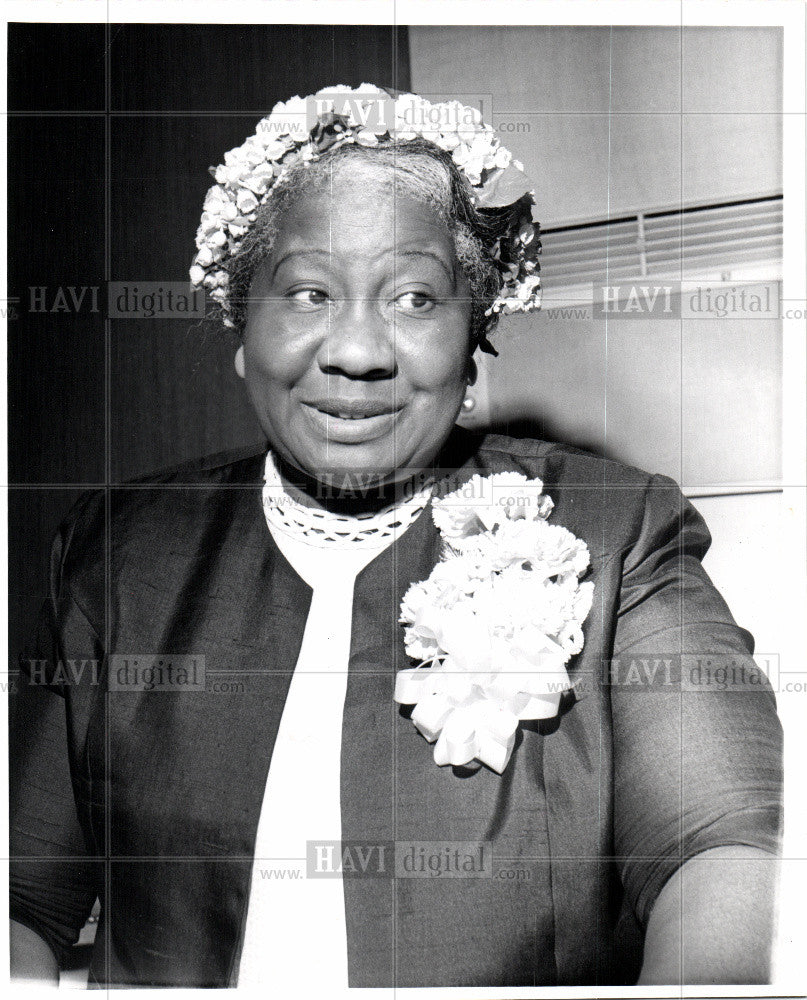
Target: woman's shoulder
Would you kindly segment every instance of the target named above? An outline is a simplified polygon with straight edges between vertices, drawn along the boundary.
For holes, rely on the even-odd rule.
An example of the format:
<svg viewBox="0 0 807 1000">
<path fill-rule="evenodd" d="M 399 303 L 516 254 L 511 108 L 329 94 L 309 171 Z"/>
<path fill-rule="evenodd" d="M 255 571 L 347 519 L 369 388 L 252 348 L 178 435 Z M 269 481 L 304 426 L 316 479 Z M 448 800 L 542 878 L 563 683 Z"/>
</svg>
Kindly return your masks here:
<svg viewBox="0 0 807 1000">
<path fill-rule="evenodd" d="M 130 479 L 121 484 L 121 489 L 176 484 L 214 487 L 229 484 L 259 484 L 262 480 L 267 448 L 266 442 L 222 451 L 176 464 L 146 475 Z"/>
<path fill-rule="evenodd" d="M 519 467 L 515 470 L 559 484 L 574 483 L 582 487 L 589 486 L 596 488 L 611 484 L 634 485 L 643 490 L 653 479 L 660 478 L 653 474 L 618 460 L 572 445 L 527 437 L 514 437 L 499 433 L 479 435 L 476 453 L 481 464 L 489 467 L 489 472 L 512 470 L 514 465 Z M 671 483 L 666 477 L 659 477 Z"/>
<path fill-rule="evenodd" d="M 156 472 L 85 492 L 78 499 L 61 524 L 56 538 L 68 570 L 73 565 L 81 565 L 86 571 L 95 565 L 102 566 L 110 550 L 119 555 L 138 547 L 170 544 L 170 540 L 190 536 L 204 530 L 210 519 L 212 508 L 225 508 L 227 499 L 242 495 L 244 487 L 260 487 L 267 447 L 257 445 L 221 452 L 168 467 Z"/>
<path fill-rule="evenodd" d="M 667 476 L 651 473 L 615 459 L 567 444 L 499 434 L 477 436 L 471 466 L 482 475 L 516 471 L 532 479 L 539 478 L 554 504 L 552 522 L 562 524 L 587 542 L 593 555 L 605 556 L 631 547 L 642 533 L 656 526 L 662 534 L 680 519 L 689 506 L 678 485 Z"/>
</svg>

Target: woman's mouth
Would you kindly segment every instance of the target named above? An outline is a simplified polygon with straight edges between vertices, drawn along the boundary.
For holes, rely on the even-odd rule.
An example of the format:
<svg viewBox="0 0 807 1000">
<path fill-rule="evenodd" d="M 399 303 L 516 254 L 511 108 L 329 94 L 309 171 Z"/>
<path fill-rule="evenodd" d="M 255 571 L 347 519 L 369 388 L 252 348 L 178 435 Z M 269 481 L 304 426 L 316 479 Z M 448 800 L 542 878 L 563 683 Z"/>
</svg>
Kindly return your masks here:
<svg viewBox="0 0 807 1000">
<path fill-rule="evenodd" d="M 381 400 L 356 400 L 330 398 L 303 402 L 302 407 L 310 425 L 318 436 L 332 443 L 347 444 L 363 443 L 383 436 L 391 430 L 401 407 Z"/>
</svg>

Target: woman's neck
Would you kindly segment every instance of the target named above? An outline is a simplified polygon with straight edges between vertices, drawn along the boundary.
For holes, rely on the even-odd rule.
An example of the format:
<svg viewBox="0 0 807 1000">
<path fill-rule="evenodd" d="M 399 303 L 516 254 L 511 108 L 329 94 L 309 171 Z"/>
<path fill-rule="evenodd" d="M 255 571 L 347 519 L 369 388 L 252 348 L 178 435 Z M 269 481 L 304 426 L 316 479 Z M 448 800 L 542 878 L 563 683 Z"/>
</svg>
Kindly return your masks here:
<svg viewBox="0 0 807 1000">
<path fill-rule="evenodd" d="M 335 514 L 352 516 L 375 513 L 399 502 L 409 499 L 422 488 L 428 478 L 428 470 L 401 481 L 375 481 L 356 473 L 335 473 L 324 479 L 315 478 L 288 463 L 277 454 L 272 453 L 285 492 L 294 500 L 303 506 L 327 510 Z"/>
</svg>

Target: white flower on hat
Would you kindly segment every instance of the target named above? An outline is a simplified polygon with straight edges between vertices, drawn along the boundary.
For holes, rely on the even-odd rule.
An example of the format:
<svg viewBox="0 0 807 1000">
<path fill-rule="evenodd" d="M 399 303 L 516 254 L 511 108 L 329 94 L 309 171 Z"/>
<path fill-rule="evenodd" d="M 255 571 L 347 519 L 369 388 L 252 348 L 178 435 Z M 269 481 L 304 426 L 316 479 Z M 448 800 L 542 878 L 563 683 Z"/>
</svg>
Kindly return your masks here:
<svg viewBox="0 0 807 1000">
<path fill-rule="evenodd" d="M 200 249 L 196 257 L 196 266 L 201 269 L 203 274 L 205 268 L 212 264 L 214 259 L 211 247 L 205 243 Z M 198 279 L 192 274 L 191 279 L 194 284 L 198 284 Z"/>
<path fill-rule="evenodd" d="M 243 187 L 238 193 L 236 203 L 239 213 L 248 213 L 254 211 L 258 206 L 258 201 L 252 191 Z"/>
<path fill-rule="evenodd" d="M 294 96 L 286 102 L 280 102 L 275 105 L 270 115 L 263 119 L 259 126 L 259 131 L 270 136 L 274 139 L 280 139 L 285 136 L 298 136 L 302 139 L 308 132 L 306 123 L 307 109 L 306 100 L 298 96 Z"/>
</svg>

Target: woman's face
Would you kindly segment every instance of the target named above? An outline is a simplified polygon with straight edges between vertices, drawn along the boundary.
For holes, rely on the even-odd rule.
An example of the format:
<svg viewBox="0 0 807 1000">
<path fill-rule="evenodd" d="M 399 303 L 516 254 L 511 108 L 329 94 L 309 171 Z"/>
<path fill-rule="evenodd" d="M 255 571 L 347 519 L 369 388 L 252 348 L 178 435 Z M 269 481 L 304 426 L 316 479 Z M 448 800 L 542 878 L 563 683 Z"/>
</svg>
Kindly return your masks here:
<svg viewBox="0 0 807 1000">
<path fill-rule="evenodd" d="M 337 170 L 330 188 L 305 195 L 285 211 L 271 257 L 258 269 L 252 286 L 244 338 L 244 379 L 259 420 L 273 448 L 293 465 L 314 477 L 366 484 L 399 479 L 431 462 L 452 429 L 464 396 L 469 369 L 469 332 L 471 309 L 468 284 L 458 265 L 450 232 L 432 208 L 379 182 L 363 165 L 354 163 Z"/>
</svg>

